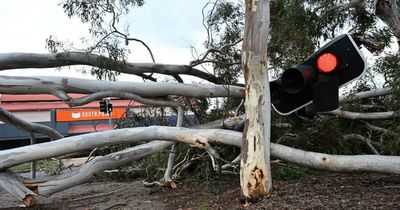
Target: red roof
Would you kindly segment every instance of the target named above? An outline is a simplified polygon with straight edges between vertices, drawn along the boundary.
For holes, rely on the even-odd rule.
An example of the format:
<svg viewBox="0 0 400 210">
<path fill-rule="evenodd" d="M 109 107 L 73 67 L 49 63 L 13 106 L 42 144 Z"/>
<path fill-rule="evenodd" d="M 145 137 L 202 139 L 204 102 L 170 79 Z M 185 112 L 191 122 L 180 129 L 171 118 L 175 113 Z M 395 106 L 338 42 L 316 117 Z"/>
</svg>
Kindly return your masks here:
<svg viewBox="0 0 400 210">
<path fill-rule="evenodd" d="M 53 109 L 70 109 L 70 107 L 59 99 L 52 95 L 39 94 L 35 95 L 16 95 L 0 94 L 0 106 L 7 110 L 11 112 L 36 111 L 47 111 Z M 126 106 L 135 107 L 143 107 L 144 105 L 140 103 L 131 101 L 132 100 L 127 100 L 113 99 L 112 103 L 114 107 L 128 107 Z M 99 101 L 94 101 L 89 103 L 82 106 L 78 106 L 73 108 L 99 108 Z M 70 97 L 75 98 L 79 98 L 85 96 L 84 94 L 69 94 Z"/>
<path fill-rule="evenodd" d="M 31 101 L 29 102 L 36 101 L 59 101 L 61 100 L 52 95 L 44 94 L 36 94 L 18 95 L 0 94 L 0 102 L 14 102 Z M 67 94 L 72 98 L 78 98 L 86 96 L 85 94 Z"/>
</svg>

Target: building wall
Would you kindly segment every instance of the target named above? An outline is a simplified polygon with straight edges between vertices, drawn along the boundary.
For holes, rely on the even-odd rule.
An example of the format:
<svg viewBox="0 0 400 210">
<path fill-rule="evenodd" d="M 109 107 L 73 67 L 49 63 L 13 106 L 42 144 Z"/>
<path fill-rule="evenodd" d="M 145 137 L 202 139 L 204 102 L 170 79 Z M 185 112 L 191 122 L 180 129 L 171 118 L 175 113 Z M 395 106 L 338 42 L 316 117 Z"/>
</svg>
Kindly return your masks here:
<svg viewBox="0 0 400 210">
<path fill-rule="evenodd" d="M 50 111 L 30 111 L 26 112 L 13 112 L 12 114 L 19 118 L 29 122 L 43 122 L 50 121 Z M 0 121 L 0 125 L 4 123 Z"/>
</svg>

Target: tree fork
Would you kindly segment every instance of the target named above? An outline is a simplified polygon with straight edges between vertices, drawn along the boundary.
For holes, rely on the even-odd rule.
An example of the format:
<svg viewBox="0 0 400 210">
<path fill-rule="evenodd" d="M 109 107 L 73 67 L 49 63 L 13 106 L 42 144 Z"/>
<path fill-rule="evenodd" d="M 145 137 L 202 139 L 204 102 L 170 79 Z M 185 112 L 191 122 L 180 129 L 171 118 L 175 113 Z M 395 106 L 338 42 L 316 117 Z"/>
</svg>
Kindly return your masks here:
<svg viewBox="0 0 400 210">
<path fill-rule="evenodd" d="M 272 185 L 270 163 L 270 127 L 271 117 L 268 74 L 267 67 L 267 42 L 269 26 L 269 0 L 246 0 L 245 27 L 242 54 L 242 63 L 244 72 L 246 87 L 246 103 L 245 108 L 246 112 L 245 127 L 243 134 L 242 156 L 240 178 L 242 193 L 246 201 L 255 201 L 263 197 L 271 191 Z"/>
</svg>

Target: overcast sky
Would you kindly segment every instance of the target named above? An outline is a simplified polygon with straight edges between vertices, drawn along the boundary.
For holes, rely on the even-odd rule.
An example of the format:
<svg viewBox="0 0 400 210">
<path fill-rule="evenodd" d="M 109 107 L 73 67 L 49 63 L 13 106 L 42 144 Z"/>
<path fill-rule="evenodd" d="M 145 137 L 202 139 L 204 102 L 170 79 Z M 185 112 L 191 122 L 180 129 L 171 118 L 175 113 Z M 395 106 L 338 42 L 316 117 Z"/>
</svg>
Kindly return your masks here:
<svg viewBox="0 0 400 210">
<path fill-rule="evenodd" d="M 189 46 L 194 45 L 200 48 L 205 36 L 205 32 L 202 26 L 202 20 L 201 9 L 208 0 L 147 0 L 142 8 L 134 8 L 126 21 L 130 26 L 130 36 L 141 39 L 147 43 L 153 51 L 157 62 L 162 63 L 187 64 L 192 59 Z M 25 52 L 46 53 L 45 45 L 45 41 L 51 34 L 61 40 L 68 40 L 78 46 L 80 42 L 80 38 L 87 35 L 87 26 L 83 24 L 76 18 L 70 19 L 64 14 L 62 7 L 58 5 L 60 1 L 54 0 L 14 0 L 10 1 L 2 1 L 0 9 L 0 53 L 15 52 Z M 152 62 L 147 52 L 141 45 L 135 44 L 129 44 L 133 53 L 127 59 L 133 62 Z M 42 70 L 17 70 L 0 72 L 0 74 L 23 75 L 60 75 L 60 73 L 52 70 Z M 64 70 L 61 74 L 66 75 L 69 70 Z"/>
</svg>

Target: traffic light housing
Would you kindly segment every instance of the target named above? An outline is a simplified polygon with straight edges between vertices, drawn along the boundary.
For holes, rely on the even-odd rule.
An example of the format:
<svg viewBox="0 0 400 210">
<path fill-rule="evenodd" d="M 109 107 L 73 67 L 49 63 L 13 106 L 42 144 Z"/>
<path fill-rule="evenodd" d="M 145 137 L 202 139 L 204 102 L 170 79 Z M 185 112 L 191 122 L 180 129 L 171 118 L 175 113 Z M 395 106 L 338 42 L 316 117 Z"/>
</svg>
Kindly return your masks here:
<svg viewBox="0 0 400 210">
<path fill-rule="evenodd" d="M 108 114 L 112 113 L 113 107 L 111 103 L 110 103 L 108 99 L 104 99 L 99 102 L 100 107 L 98 108 L 100 108 L 100 112 L 107 114 Z"/>
<path fill-rule="evenodd" d="M 312 112 L 321 112 L 330 111 L 338 108 L 339 104 L 339 87 L 346 84 L 360 76 L 366 70 L 366 62 L 359 50 L 358 47 L 350 35 L 344 34 L 334 39 L 314 53 L 304 62 L 284 71 L 280 78 L 270 82 L 271 100 L 274 108 L 279 114 L 286 115 L 290 114 L 308 105 L 312 105 Z"/>
</svg>

